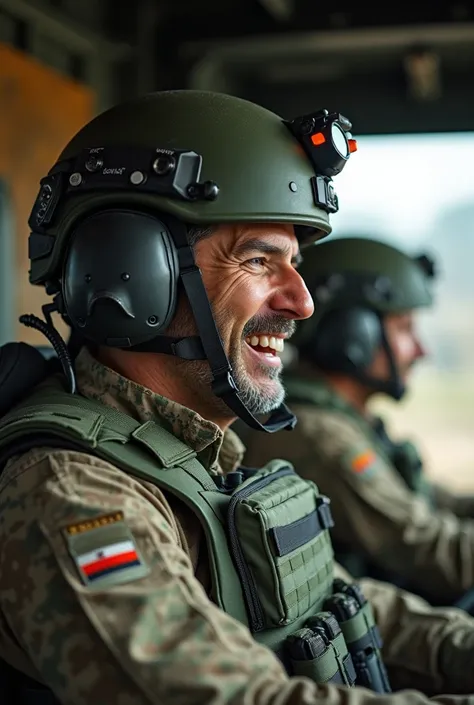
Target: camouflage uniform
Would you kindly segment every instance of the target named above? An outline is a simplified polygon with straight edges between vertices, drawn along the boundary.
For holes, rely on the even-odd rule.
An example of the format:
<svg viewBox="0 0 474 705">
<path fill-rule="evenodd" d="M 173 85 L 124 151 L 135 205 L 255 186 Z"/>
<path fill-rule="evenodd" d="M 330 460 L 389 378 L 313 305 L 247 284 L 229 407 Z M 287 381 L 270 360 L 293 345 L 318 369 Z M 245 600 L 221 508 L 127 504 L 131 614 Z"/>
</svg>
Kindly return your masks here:
<svg viewBox="0 0 474 705">
<path fill-rule="evenodd" d="M 288 678 L 274 654 L 254 641 L 247 629 L 219 610 L 208 598 L 209 560 L 200 526 L 186 506 L 165 495 L 151 483 L 132 478 L 106 462 L 78 452 L 38 448 L 12 460 L 2 476 L 0 487 L 0 546 L 0 656 L 21 671 L 49 685 L 65 705 L 116 705 L 218 703 L 273 705 L 313 703 L 358 705 L 367 702 L 407 705 L 428 702 L 423 694 L 412 691 L 382 697 L 360 688 L 350 690 L 331 685 L 322 687 L 305 678 Z M 467 693 L 473 690 L 474 622 L 459 611 L 431 611 L 426 603 L 386 585 L 366 581 L 364 588 L 374 607 L 385 642 L 385 659 L 395 688 L 416 687 L 427 693 Z M 243 448 L 231 430 L 223 436 L 216 426 L 188 410 L 127 380 L 93 360 L 84 350 L 76 362 L 77 379 L 80 392 L 143 421 L 152 419 L 192 446 L 210 473 L 227 472 L 240 463 Z M 63 526 L 88 521 L 122 510 L 147 569 L 146 575 L 126 583 L 96 590 L 81 583 L 64 537 Z M 474 702 L 473 697 L 442 696 L 439 702 Z"/>
<path fill-rule="evenodd" d="M 474 585 L 474 503 L 471 497 L 456 497 L 437 485 L 428 485 L 417 494 L 409 489 L 393 465 L 371 423 L 319 378 L 311 380 L 306 376 L 288 376 L 286 382 L 289 404 L 299 420 L 289 444 L 285 434 L 277 434 L 269 440 L 251 431 L 241 434 L 247 447 L 246 463 L 252 465 L 264 464 L 267 458 L 283 456 L 292 463 L 300 475 L 315 482 L 322 493 L 330 497 L 335 526 L 332 531 L 335 544 L 342 554 L 359 553 L 367 560 L 363 574 L 377 574 L 377 569 L 402 579 L 410 588 L 444 604 L 452 603 Z"/>
</svg>

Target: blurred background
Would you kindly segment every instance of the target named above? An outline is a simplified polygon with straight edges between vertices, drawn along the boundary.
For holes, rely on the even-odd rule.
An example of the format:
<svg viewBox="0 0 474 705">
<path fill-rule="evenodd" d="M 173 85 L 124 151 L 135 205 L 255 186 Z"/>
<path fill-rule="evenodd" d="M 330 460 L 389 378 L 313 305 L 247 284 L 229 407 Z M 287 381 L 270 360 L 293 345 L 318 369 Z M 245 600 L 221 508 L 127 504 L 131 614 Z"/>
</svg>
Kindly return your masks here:
<svg viewBox="0 0 474 705">
<path fill-rule="evenodd" d="M 323 107 L 348 115 L 360 146 L 349 167 L 336 179 L 341 211 L 333 218 L 334 236 L 352 235 L 382 238 L 412 251 L 428 250 L 438 258 L 437 307 L 419 319 L 431 357 L 417 368 L 409 397 L 400 405 L 378 402 L 397 433 L 417 440 L 427 459 L 429 474 L 461 491 L 474 490 L 474 96 L 474 2 L 394 3 L 320 3 L 308 0 L 80 0 L 0 0 L 0 343 L 15 339 L 44 345 L 43 338 L 16 323 L 20 313 L 39 313 L 46 297 L 28 284 L 27 221 L 39 184 L 72 134 L 96 113 L 121 100 L 153 90 L 183 88 L 217 90 L 254 100 L 288 118 Z"/>
</svg>

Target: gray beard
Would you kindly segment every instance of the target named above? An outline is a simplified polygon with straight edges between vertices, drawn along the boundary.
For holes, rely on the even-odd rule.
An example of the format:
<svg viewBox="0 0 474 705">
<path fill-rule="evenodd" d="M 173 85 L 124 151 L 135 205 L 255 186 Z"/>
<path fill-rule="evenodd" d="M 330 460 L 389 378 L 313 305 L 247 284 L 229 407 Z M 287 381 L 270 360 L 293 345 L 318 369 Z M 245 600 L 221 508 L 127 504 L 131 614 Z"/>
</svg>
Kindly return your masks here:
<svg viewBox="0 0 474 705">
<path fill-rule="evenodd" d="M 237 364 L 233 366 L 234 374 L 234 379 L 239 390 L 239 397 L 250 413 L 254 415 L 262 415 L 267 414 L 276 409 L 284 401 L 285 393 L 280 377 L 280 369 L 269 368 L 261 364 L 261 369 L 272 383 L 269 390 L 262 389 L 262 385 L 255 384 L 241 364 Z"/>
<path fill-rule="evenodd" d="M 259 384 L 254 382 L 248 373 L 243 362 L 242 351 L 245 338 L 260 330 L 276 330 L 291 335 L 295 329 L 295 322 L 278 315 L 272 316 L 255 316 L 245 326 L 242 335 L 242 339 L 235 342 L 228 354 L 234 380 L 239 392 L 240 399 L 252 415 L 265 415 L 278 408 L 285 398 L 285 392 L 280 378 L 281 368 L 275 369 L 261 364 L 260 369 L 269 381 L 268 388 L 264 381 Z M 236 416 L 224 401 L 214 395 L 211 390 L 212 376 L 208 361 L 187 361 L 175 359 L 177 367 L 183 380 L 199 394 L 208 396 L 209 406 L 225 417 Z M 185 308 L 184 317 L 182 313 L 180 325 L 170 327 L 169 335 L 191 335 L 190 331 L 196 326 L 190 310 Z M 225 321 L 215 319 L 218 330 Z"/>
<path fill-rule="evenodd" d="M 268 414 L 279 406 L 284 401 L 285 393 L 280 377 L 280 369 L 269 368 L 261 364 L 261 369 L 266 375 L 271 384 L 267 391 L 262 383 L 258 384 L 253 381 L 246 370 L 239 350 L 238 354 L 235 350 L 228 356 L 232 369 L 232 375 L 239 391 L 239 397 L 249 412 L 253 415 L 263 415 Z M 194 386 L 198 383 L 201 388 L 205 385 L 210 389 L 212 382 L 212 375 L 208 363 L 203 361 L 187 361 L 182 364 L 182 376 Z M 224 415 L 229 415 L 229 408 L 223 400 L 214 396 L 214 406 Z"/>
</svg>

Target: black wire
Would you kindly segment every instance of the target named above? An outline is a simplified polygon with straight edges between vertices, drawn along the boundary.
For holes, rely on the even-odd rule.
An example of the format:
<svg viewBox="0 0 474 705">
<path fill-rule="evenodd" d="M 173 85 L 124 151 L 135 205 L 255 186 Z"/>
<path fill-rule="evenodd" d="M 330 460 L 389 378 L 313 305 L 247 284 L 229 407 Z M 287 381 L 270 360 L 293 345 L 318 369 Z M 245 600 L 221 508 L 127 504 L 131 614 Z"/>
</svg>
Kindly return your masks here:
<svg viewBox="0 0 474 705">
<path fill-rule="evenodd" d="M 61 337 L 57 330 L 56 330 L 34 314 L 24 314 L 18 320 L 27 327 L 35 329 L 44 335 L 54 348 L 67 380 L 70 393 L 74 394 L 76 391 L 76 382 L 72 363 L 66 343 Z"/>
</svg>

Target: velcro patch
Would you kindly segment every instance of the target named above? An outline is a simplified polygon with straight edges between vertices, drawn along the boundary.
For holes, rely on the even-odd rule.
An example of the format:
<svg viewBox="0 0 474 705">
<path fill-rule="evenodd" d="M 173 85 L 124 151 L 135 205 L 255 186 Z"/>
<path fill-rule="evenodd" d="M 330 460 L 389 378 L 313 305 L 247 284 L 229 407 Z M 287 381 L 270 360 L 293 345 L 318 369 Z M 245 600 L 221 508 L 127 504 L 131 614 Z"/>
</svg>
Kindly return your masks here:
<svg viewBox="0 0 474 705">
<path fill-rule="evenodd" d="M 138 548 L 135 540 L 131 531 L 125 522 L 123 513 L 119 511 L 67 526 L 63 532 L 67 542 L 68 550 L 76 566 L 79 575 L 83 583 L 90 588 L 101 589 L 135 580 L 144 577 L 149 574 L 150 570 Z"/>
</svg>

